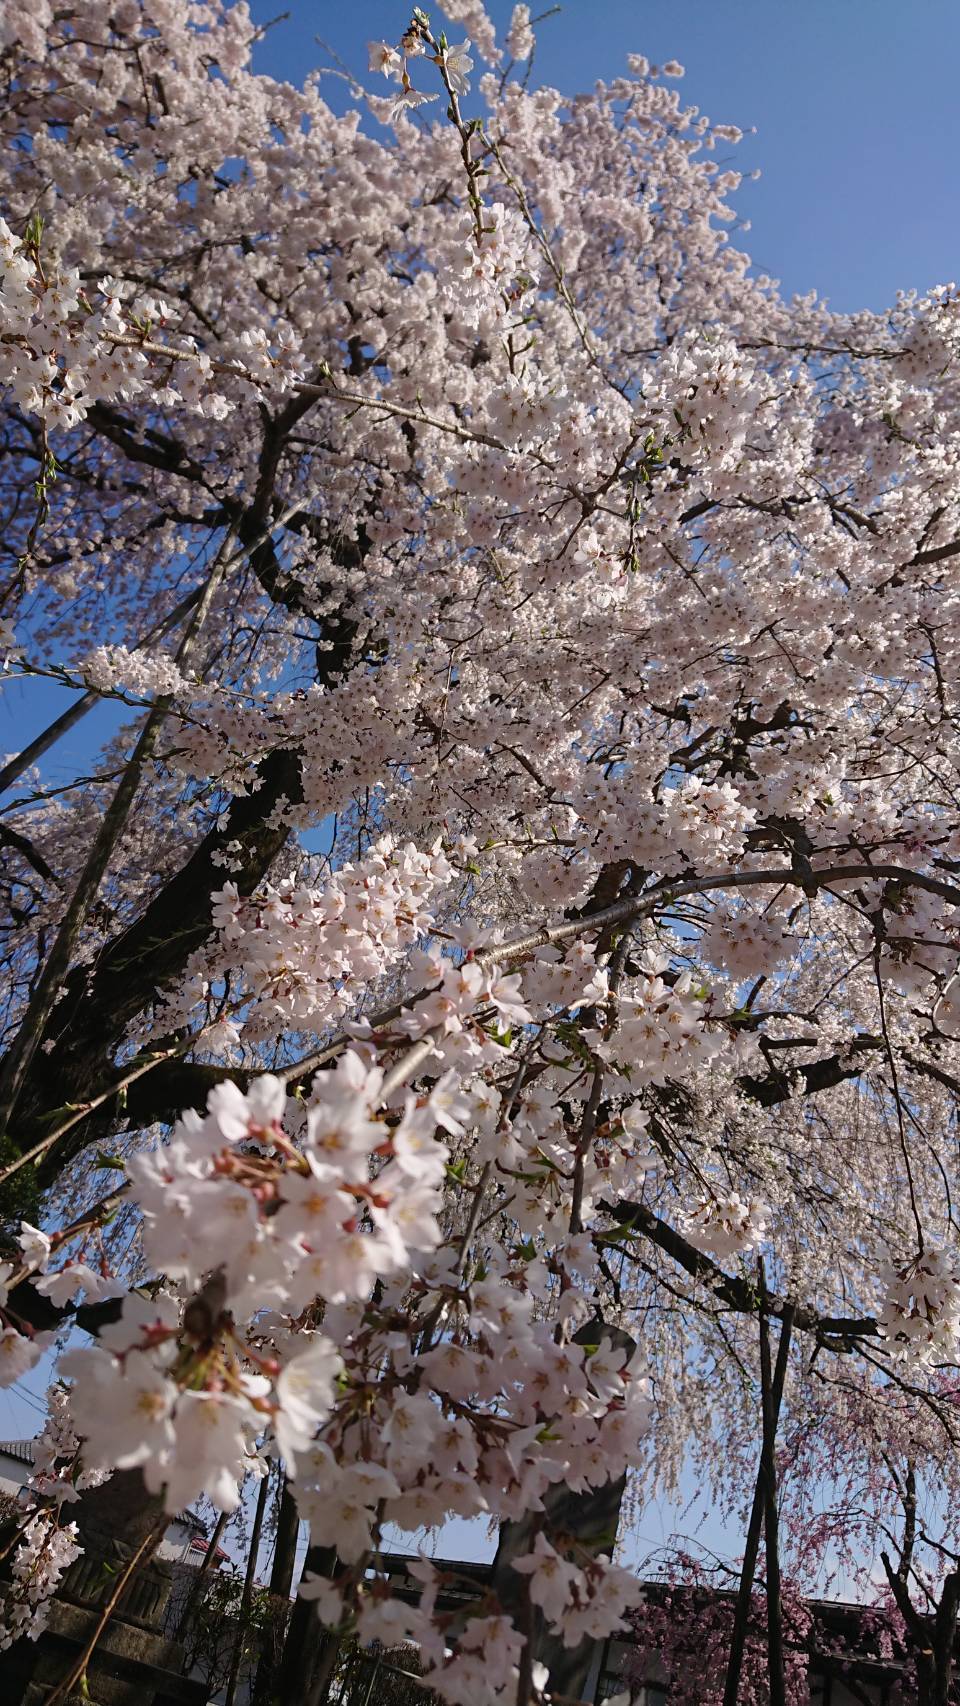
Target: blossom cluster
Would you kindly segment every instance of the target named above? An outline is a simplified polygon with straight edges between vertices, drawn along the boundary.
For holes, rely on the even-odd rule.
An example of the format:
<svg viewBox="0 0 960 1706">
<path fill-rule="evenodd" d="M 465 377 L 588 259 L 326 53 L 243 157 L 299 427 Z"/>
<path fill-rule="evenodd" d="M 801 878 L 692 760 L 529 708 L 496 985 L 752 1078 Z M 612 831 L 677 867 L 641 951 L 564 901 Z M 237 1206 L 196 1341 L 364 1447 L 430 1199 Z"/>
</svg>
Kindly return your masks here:
<svg viewBox="0 0 960 1706">
<path fill-rule="evenodd" d="M 94 649 L 81 663 L 82 676 L 89 686 L 101 692 L 121 690 L 140 696 L 159 696 L 193 691 L 193 686 L 181 672 L 173 659 L 166 654 L 144 650 L 130 651 L 124 646 L 101 646 Z"/>
<path fill-rule="evenodd" d="M 563 1558 L 541 1532 L 536 1538 L 532 1552 L 512 1560 L 511 1569 L 528 1577 L 530 1601 L 540 1607 L 547 1620 L 562 1632 L 564 1643 L 572 1647 L 585 1639 L 595 1639 L 627 1628 L 623 1614 L 641 1600 L 643 1588 L 635 1575 L 601 1558 L 592 1560 L 584 1569 Z"/>
<path fill-rule="evenodd" d="M 761 1203 L 741 1197 L 738 1192 L 725 1192 L 721 1190 L 704 1198 L 681 1216 L 681 1224 L 685 1235 L 694 1246 L 709 1255 L 724 1259 L 756 1250 L 767 1237 L 767 1211 Z"/>
<path fill-rule="evenodd" d="M 79 1445 L 68 1414 L 66 1389 L 59 1383 L 47 1392 L 47 1415 L 43 1431 L 33 1443 L 33 1462 L 24 1502 L 18 1513 L 18 1531 L 10 1568 L 10 1580 L 0 1602 L 0 1652 L 22 1635 L 36 1642 L 47 1624 L 50 1603 L 64 1574 L 81 1552 L 76 1522 L 63 1522 L 62 1505 L 76 1502 L 84 1488 L 97 1484 L 98 1473 L 80 1468 L 77 1461 Z"/>
<path fill-rule="evenodd" d="M 678 1077 L 694 1066 L 706 1066 L 719 1055 L 723 1045 L 718 1031 L 708 1025 L 709 1013 L 705 1002 L 709 992 L 697 986 L 691 973 L 684 973 L 668 986 L 661 974 L 668 969 L 660 955 L 647 954 L 642 968 L 646 975 L 638 979 L 635 992 L 619 999 L 616 1023 L 605 1031 L 585 1034 L 585 1040 L 593 1045 L 597 1054 L 624 1075 L 633 1088 Z"/>
<path fill-rule="evenodd" d="M 31 1514 L 21 1529 L 11 1562 L 11 1579 L 2 1603 L 0 1622 L 0 1651 L 4 1651 L 23 1635 L 32 1642 L 39 1639 L 49 1619 L 50 1603 L 65 1572 L 80 1554 L 76 1524 L 72 1522 L 61 1525 L 52 1511 L 44 1509 Z"/>
<path fill-rule="evenodd" d="M 144 1253 L 155 1271 L 178 1283 L 179 1296 L 127 1296 L 119 1324 L 102 1332 L 97 1348 L 69 1351 L 61 1366 L 76 1379 L 73 1412 L 78 1428 L 89 1440 L 87 1461 L 97 1467 L 142 1465 L 152 1490 L 164 1488 L 168 1509 L 177 1510 L 205 1489 L 224 1509 L 234 1508 L 254 1437 L 269 1425 L 290 1462 L 330 1408 L 339 1367 L 336 1347 L 320 1333 L 282 1364 L 261 1358 L 230 1328 L 220 1343 L 221 1322 L 243 1323 L 270 1306 L 297 1317 L 321 1300 L 334 1304 L 367 1296 L 376 1281 L 407 1267 L 410 1251 L 435 1246 L 446 1149 L 434 1139 L 437 1121 L 428 1098 L 420 1108 L 412 1098 L 393 1131 L 373 1117 L 382 1073 L 348 1051 L 332 1072 L 323 1074 L 310 1105 L 290 1104 L 280 1080 L 260 1077 L 246 1096 L 228 1082 L 212 1093 L 207 1118 L 186 1117 L 162 1149 L 132 1157 L 128 1166 L 143 1224 Z M 283 1120 L 300 1126 L 298 1149 Z M 375 1153 L 383 1162 L 371 1180 L 370 1163 Z M 194 1348 L 184 1354 L 180 1327 Z"/>
<path fill-rule="evenodd" d="M 694 333 L 676 341 L 659 370 L 657 383 L 648 400 L 676 422 L 685 453 L 693 456 L 699 466 L 704 488 L 717 497 L 724 494 L 743 457 L 748 433 L 756 434 L 764 423 L 766 396 L 762 378 L 749 356 L 740 351 L 732 339 L 701 338 Z"/>
<path fill-rule="evenodd" d="M 383 41 L 368 42 L 368 63 L 370 71 L 400 83 L 400 93 L 387 103 L 368 97 L 372 110 L 394 124 L 409 113 L 437 99 L 437 94 L 417 90 L 412 86 L 407 60 L 419 58 L 428 51 L 428 44 L 435 49 L 435 61 L 442 66 L 445 79 L 456 96 L 465 95 L 470 87 L 467 75 L 474 63 L 468 51 L 471 45 L 470 37 L 458 45 L 432 41 L 426 23 L 426 15 L 415 11 L 413 23 L 396 48 Z"/>
<path fill-rule="evenodd" d="M 43 1277 L 46 1272 L 51 1252 L 51 1240 L 46 1233 L 22 1221 L 17 1237 L 18 1257 L 0 1263 L 0 1378 L 0 1388 L 13 1385 L 35 1366 L 52 1343 L 53 1335 L 34 1331 L 21 1332 L 6 1311 L 11 1287 L 26 1273 Z M 45 1283 L 42 1277 L 37 1281 L 41 1286 Z"/>
<path fill-rule="evenodd" d="M 735 860 L 742 851 L 746 834 L 756 823 L 757 811 L 745 801 L 742 791 L 729 782 L 709 782 L 697 776 L 685 776 L 663 792 L 658 800 L 643 794 L 629 774 L 605 781 L 577 800 L 578 811 L 586 824 L 597 825 L 592 851 L 602 860 L 629 855 L 641 867 L 682 871 L 687 864 L 702 865 L 711 860 Z"/>
<path fill-rule="evenodd" d="M 521 61 L 528 60 L 533 51 L 536 40 L 531 26 L 530 9 L 524 2 L 514 5 L 506 40 L 507 48 L 514 60 Z"/>
<path fill-rule="evenodd" d="M 882 1276 L 885 1286 L 882 1308 L 878 1314 L 878 1326 L 893 1359 L 919 1366 L 955 1361 L 960 1347 L 960 1280 L 956 1260 L 948 1251 L 933 1248 L 925 1251 L 901 1267 L 890 1262 Z"/>
<path fill-rule="evenodd" d="M 213 894 L 213 922 L 216 930 L 215 969 L 218 974 L 236 968 L 242 976 L 251 1002 L 244 1020 L 244 1035 L 259 1038 L 306 1022 L 317 1029 L 349 1012 L 355 1004 L 357 984 L 378 979 L 423 935 L 432 917 L 431 906 L 455 874 L 439 840 L 423 853 L 412 843 L 397 846 L 390 836 L 379 838 L 359 862 L 341 865 L 322 888 L 311 888 L 288 881 L 242 898 L 232 881 Z"/>
<path fill-rule="evenodd" d="M 960 322 L 958 318 L 959 299 L 956 284 L 951 282 L 928 293 L 918 304 L 917 312 L 904 337 L 898 367 L 912 382 L 921 384 L 942 375 L 960 356 Z"/>
<path fill-rule="evenodd" d="M 518 318 L 522 313 L 522 298 L 537 282 L 530 235 L 518 212 L 504 205 L 485 210 L 482 227 L 478 233 L 473 219 L 465 212 L 459 232 L 446 236 L 436 255 L 438 289 L 441 300 L 449 306 L 463 326 L 495 331 L 499 321 Z"/>
<path fill-rule="evenodd" d="M 87 1474 L 137 1466 L 171 1513 L 204 1492 L 223 1509 L 233 1509 L 262 1435 L 283 1459 L 315 1541 L 335 1545 L 346 1575 L 317 1589 L 327 1622 L 353 1617 L 365 1636 L 402 1617 L 437 1668 L 436 1687 L 450 1701 L 500 1698 L 494 1676 L 513 1677 L 519 1639 L 499 1617 L 472 1626 L 452 1657 L 437 1647 L 424 1614 L 370 1601 L 364 1563 L 388 1522 L 412 1530 L 450 1517 L 536 1511 L 553 1484 L 584 1490 L 616 1480 L 639 1459 L 650 1418 L 650 1399 L 639 1356 L 618 1348 L 598 1326 L 596 1344 L 570 1340 L 537 1314 L 550 1272 L 585 1275 L 595 1269 L 590 1239 L 565 1239 L 561 1225 L 541 1254 L 520 1243 L 513 1254 L 441 1245 L 439 1188 L 454 1144 L 474 1122 L 497 1119 L 497 1099 L 461 1088 L 449 1070 L 426 1092 L 383 1096 L 384 1070 L 349 1049 L 301 1103 L 275 1077 L 258 1077 L 245 1093 L 228 1081 L 211 1092 L 206 1116 L 186 1115 L 163 1146 L 127 1162 L 147 1261 L 164 1281 L 126 1293 L 118 1322 L 102 1327 L 96 1347 L 68 1350 L 59 1369 L 71 1382 L 67 1409 Z M 631 1596 L 631 1577 L 601 1562 L 565 1571 L 566 1597 L 556 1613 L 570 1642 L 619 1627 Z M 549 954 L 534 978 L 551 1007 L 604 993 L 582 951 L 568 977 Z M 408 1011 L 418 1033 L 434 1038 L 438 1053 L 464 1030 L 447 997 L 452 967 L 437 994 Z M 96 1275 L 77 1263 L 37 1281 L 53 1297 L 94 1289 Z M 464 998 L 479 1010 L 502 982 L 468 960 Z M 488 1693 L 468 1695 L 466 1678 L 489 1659 Z M 539 1551 L 532 1562 L 535 1594 L 546 1590 Z"/>
<path fill-rule="evenodd" d="M 78 269 L 40 258 L 41 226 L 37 227 L 30 240 L 20 238 L 0 218 L 0 380 L 24 412 L 41 418 L 47 430 L 64 432 L 84 420 L 93 404 L 132 400 L 149 389 L 154 403 L 191 409 L 211 419 L 224 419 L 235 405 L 215 378 L 212 359 L 191 339 L 165 344 L 165 329 L 175 316 L 166 300 L 144 292 L 131 304 L 132 286 L 105 275 L 93 290 L 84 286 Z M 234 380 L 264 384 L 282 392 L 296 375 L 283 340 L 271 344 L 262 328 L 246 333 L 241 341 L 244 361 L 227 369 Z"/>
<path fill-rule="evenodd" d="M 772 962 L 781 963 L 791 950 L 799 946 L 798 938 L 785 928 L 780 919 L 743 907 L 734 914 L 716 909 L 700 938 L 701 951 L 709 963 L 722 967 L 727 974 L 739 980 L 761 975 Z"/>
</svg>

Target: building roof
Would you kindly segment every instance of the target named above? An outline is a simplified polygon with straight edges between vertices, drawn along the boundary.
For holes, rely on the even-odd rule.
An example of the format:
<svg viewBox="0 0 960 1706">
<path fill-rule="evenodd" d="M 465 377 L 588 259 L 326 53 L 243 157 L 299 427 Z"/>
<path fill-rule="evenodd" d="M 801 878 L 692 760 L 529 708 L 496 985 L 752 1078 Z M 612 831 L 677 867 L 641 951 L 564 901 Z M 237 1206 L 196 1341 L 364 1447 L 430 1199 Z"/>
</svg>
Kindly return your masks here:
<svg viewBox="0 0 960 1706">
<path fill-rule="evenodd" d="M 480 1598 L 490 1582 L 492 1566 L 490 1562 L 451 1560 L 430 1557 L 429 1562 L 447 1576 L 437 1598 L 437 1606 L 442 1612 L 459 1610 Z M 418 1602 L 423 1585 L 411 1575 L 410 1566 L 420 1560 L 420 1554 L 388 1553 L 381 1556 L 378 1566 L 393 1578 L 392 1591 L 399 1599 Z"/>
<path fill-rule="evenodd" d="M 207 1544 L 207 1527 L 194 1511 L 186 1508 L 171 1519 L 171 1523 L 177 1523 L 192 1531 L 191 1550 L 196 1548 L 205 1553 Z M 35 1458 L 35 1440 L 22 1440 L 0 1440 L 0 1458 L 7 1457 L 32 1468 Z M 218 1549 L 218 1559 L 229 1556 Z"/>
<path fill-rule="evenodd" d="M 188 1551 L 191 1556 L 195 1556 L 201 1560 L 206 1556 L 209 1544 L 208 1540 L 204 1535 L 196 1534 L 190 1540 Z M 229 1561 L 229 1555 L 218 1545 L 215 1550 L 213 1562 L 218 1566 L 221 1562 Z"/>
<path fill-rule="evenodd" d="M 849 1682 L 854 1677 L 870 1684 L 888 1684 L 905 1675 L 906 1658 L 882 1651 L 872 1621 L 876 1607 L 856 1602 L 810 1599 L 805 1602 L 817 1631 L 808 1654 L 812 1674 L 835 1675 Z M 491 1579 L 492 1562 L 430 1559 L 444 1578 L 437 1600 L 438 1609 L 448 1612 L 462 1611 L 481 1596 Z M 421 1554 L 394 1553 L 382 1555 L 377 1567 L 393 1577 L 392 1591 L 396 1597 L 416 1604 L 422 1591 L 422 1584 L 410 1574 L 410 1566 L 419 1560 Z M 734 1591 L 691 1584 L 685 1589 L 694 1599 L 735 1601 Z M 643 1584 L 645 1594 L 657 1600 L 671 1589 L 664 1582 L 648 1581 Z M 627 1628 L 617 1639 L 630 1646 L 635 1638 Z"/>
<path fill-rule="evenodd" d="M 0 1442 L 0 1456 L 5 1456 L 32 1467 L 34 1460 L 34 1440 L 9 1440 Z"/>
<path fill-rule="evenodd" d="M 188 1507 L 181 1511 L 171 1520 L 193 1530 L 195 1534 L 206 1537 L 208 1527 L 198 1515 Z"/>
</svg>

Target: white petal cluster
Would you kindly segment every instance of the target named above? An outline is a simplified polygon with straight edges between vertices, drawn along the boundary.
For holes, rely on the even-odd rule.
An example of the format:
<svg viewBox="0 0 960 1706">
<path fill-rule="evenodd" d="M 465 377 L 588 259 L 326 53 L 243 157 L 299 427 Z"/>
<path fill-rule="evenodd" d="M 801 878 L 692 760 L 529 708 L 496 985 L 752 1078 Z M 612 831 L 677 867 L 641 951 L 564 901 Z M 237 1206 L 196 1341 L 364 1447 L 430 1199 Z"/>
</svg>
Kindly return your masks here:
<svg viewBox="0 0 960 1706">
<path fill-rule="evenodd" d="M 916 312 L 903 339 L 898 368 L 912 383 L 921 384 L 942 376 L 956 361 L 960 353 L 960 302 L 955 283 L 937 287 L 918 302 Z"/>
<path fill-rule="evenodd" d="M 702 465 L 702 476 L 705 487 L 715 495 L 723 495 L 745 452 L 748 434 L 756 433 L 763 423 L 767 392 L 752 359 L 730 339 L 706 340 L 693 333 L 677 340 L 658 372 L 656 385 L 651 387 L 650 398 L 678 425 L 684 441 L 684 454 L 693 454 Z"/>
<path fill-rule="evenodd" d="M 890 1354 L 897 1360 L 922 1366 L 943 1362 L 955 1363 L 960 1346 L 960 1279 L 956 1258 L 945 1250 L 929 1249 L 902 1267 L 890 1264 L 881 1277 L 885 1283 L 885 1294 L 877 1322 Z"/>
<path fill-rule="evenodd" d="M 48 429 L 63 432 L 84 420 L 94 403 L 130 401 L 149 389 L 155 398 L 216 420 L 224 419 L 236 405 L 215 377 L 212 359 L 188 339 L 168 346 L 177 359 L 165 360 L 165 328 L 172 312 L 167 302 L 150 294 L 136 295 L 132 286 L 104 275 L 95 288 L 83 286 L 78 269 L 39 262 L 36 253 L 0 218 L 0 380 L 24 412 L 41 418 Z M 296 377 L 294 354 L 283 339 L 270 341 L 261 327 L 241 333 L 242 365 L 224 364 L 227 386 L 252 383 L 282 392 Z"/>
<path fill-rule="evenodd" d="M 530 370 L 521 378 L 511 374 L 504 384 L 491 391 L 486 401 L 486 416 L 490 431 L 508 447 L 514 450 L 542 444 L 550 439 L 562 415 L 565 396 L 562 388 Z"/>
<path fill-rule="evenodd" d="M 412 1356 L 395 1341 L 389 1374 L 381 1373 L 374 1411 L 376 1426 L 364 1432 L 326 1430 L 326 1442 L 298 1463 L 297 1500 L 316 1540 L 335 1545 L 346 1563 L 364 1558 L 384 1521 L 406 1529 L 434 1526 L 450 1514 L 511 1516 L 540 1508 L 544 1493 L 557 1482 L 582 1491 L 616 1479 L 638 1457 L 649 1422 L 650 1398 L 637 1361 L 602 1338 L 600 1345 L 559 1344 L 549 1323 L 537 1320 L 523 1265 L 479 1279 L 461 1281 L 439 1257 L 422 1299 L 420 1319 L 443 1318 L 443 1338 Z M 371 1365 L 362 1335 L 343 1345 L 346 1381 Z M 599 1599 L 589 1611 L 585 1592 L 578 1601 L 581 1615 L 602 1621 Z M 612 1595 L 602 1601 L 613 1628 Z"/>
<path fill-rule="evenodd" d="M 219 937 L 210 975 L 237 969 L 251 997 L 243 1028 L 250 1038 L 274 1034 L 287 1025 L 308 1021 L 316 1029 L 353 1009 L 358 984 L 377 980 L 426 931 L 431 918 L 430 906 L 454 874 L 438 840 L 426 853 L 409 843 L 399 846 L 385 836 L 356 864 L 343 864 L 320 890 L 289 882 L 266 886 L 251 897 L 241 897 L 232 882 L 213 895 L 213 921 Z"/>
<path fill-rule="evenodd" d="M 535 38 L 531 23 L 530 8 L 526 3 L 514 5 L 506 40 L 507 49 L 514 60 L 523 61 L 529 58 L 535 47 Z"/>
<path fill-rule="evenodd" d="M 720 967 L 734 979 L 745 979 L 762 974 L 771 963 L 781 963 L 798 944 L 798 938 L 785 929 L 780 920 L 744 909 L 733 915 L 725 915 L 718 909 L 700 939 L 701 951 L 709 963 Z"/>
<path fill-rule="evenodd" d="M 96 648 L 82 661 L 81 672 L 88 685 L 100 691 L 122 689 L 139 696 L 157 696 L 194 691 L 194 685 L 180 671 L 172 657 L 160 652 L 151 652 L 141 649 L 131 651 L 122 646 L 102 646 Z"/>
<path fill-rule="evenodd" d="M 599 1557 L 582 1568 L 565 1559 L 541 1533 L 537 1535 L 532 1553 L 514 1559 L 510 1565 L 513 1570 L 528 1577 L 530 1600 L 541 1608 L 548 1622 L 561 1632 L 565 1645 L 572 1647 L 586 1639 L 594 1639 L 630 1627 L 625 1620 L 625 1613 L 640 1602 L 644 1588 L 636 1575 Z"/>
<path fill-rule="evenodd" d="M 697 776 L 686 776 L 655 799 L 637 786 L 636 779 L 627 773 L 594 788 L 578 800 L 578 810 L 585 823 L 596 825 L 597 833 L 593 845 L 595 853 L 603 859 L 622 857 L 626 849 L 638 864 L 654 870 L 683 870 L 686 864 L 710 869 L 714 862 L 736 861 L 742 854 L 745 836 L 756 822 L 757 811 L 744 800 L 741 790 L 728 782 L 708 782 Z"/>
<path fill-rule="evenodd" d="M 710 1025 L 706 999 L 708 992 L 697 987 L 691 974 L 685 973 L 669 986 L 659 973 L 665 968 L 652 956 L 647 963 L 647 976 L 637 981 L 636 992 L 619 1000 L 616 1025 L 607 1032 L 587 1033 L 585 1040 L 635 1088 L 647 1083 L 665 1083 L 668 1078 L 683 1076 L 695 1064 L 705 1066 L 718 1057 L 724 1044 L 717 1030 Z"/>
<path fill-rule="evenodd" d="M 440 298 L 451 307 L 463 326 L 486 326 L 492 330 L 505 319 L 516 320 L 522 312 L 521 300 L 525 293 L 536 287 L 537 275 L 530 234 L 519 214 L 513 208 L 498 206 L 484 212 L 482 229 L 478 232 L 471 216 L 464 214 L 456 231 L 444 237 L 436 250 L 437 285 Z"/>
<path fill-rule="evenodd" d="M 47 1391 L 47 1416 L 43 1432 L 33 1444 L 33 1464 L 26 1486 L 26 1498 L 18 1514 L 18 1533 L 11 1560 L 10 1579 L 0 1594 L 0 1652 L 22 1635 L 35 1641 L 46 1627 L 50 1602 L 65 1572 L 81 1551 L 75 1523 L 62 1521 L 62 1505 L 77 1501 L 83 1488 L 97 1484 L 96 1471 L 77 1470 L 78 1441 L 72 1427 L 66 1392 L 59 1383 Z"/>
<path fill-rule="evenodd" d="M 76 1430 L 86 1438 L 85 1462 L 97 1468 L 142 1466 L 151 1490 L 164 1489 L 168 1509 L 177 1510 L 204 1491 L 223 1509 L 233 1509 L 255 1437 L 271 1425 L 291 1466 L 329 1410 L 340 1365 L 336 1347 L 321 1334 L 282 1363 L 213 1361 L 202 1384 L 182 1384 L 181 1332 L 210 1336 L 227 1319 L 241 1326 L 270 1305 L 294 1318 L 321 1299 L 333 1304 L 365 1298 L 377 1280 L 407 1269 L 413 1252 L 428 1250 L 438 1242 L 437 1210 L 447 1151 L 434 1137 L 438 1120 L 430 1100 L 408 1099 L 399 1123 L 389 1129 L 374 1117 L 382 1074 L 350 1050 L 320 1081 L 309 1106 L 290 1104 L 279 1080 L 261 1077 L 246 1095 L 228 1082 L 211 1093 L 206 1119 L 190 1115 L 177 1125 L 168 1144 L 130 1159 L 130 1177 L 143 1221 L 143 1248 L 150 1263 L 193 1302 L 186 1310 L 173 1296 L 127 1297 L 119 1326 L 103 1330 L 98 1347 L 67 1352 L 60 1367 L 76 1381 L 70 1406 Z M 283 1127 L 300 1124 L 298 1148 Z"/>
<path fill-rule="evenodd" d="M 49 1617 L 49 1604 L 65 1572 L 81 1552 L 75 1523 L 60 1526 L 54 1514 L 40 1510 L 28 1518 L 12 1556 L 10 1582 L 0 1612 L 0 1651 L 4 1651 L 23 1635 L 35 1642 L 42 1634 Z"/>
<path fill-rule="evenodd" d="M 763 1204 L 742 1197 L 737 1191 L 707 1196 L 702 1202 L 683 1215 L 681 1223 L 684 1234 L 691 1244 L 705 1253 L 721 1259 L 748 1253 L 760 1247 L 767 1236 L 768 1211 Z"/>
</svg>

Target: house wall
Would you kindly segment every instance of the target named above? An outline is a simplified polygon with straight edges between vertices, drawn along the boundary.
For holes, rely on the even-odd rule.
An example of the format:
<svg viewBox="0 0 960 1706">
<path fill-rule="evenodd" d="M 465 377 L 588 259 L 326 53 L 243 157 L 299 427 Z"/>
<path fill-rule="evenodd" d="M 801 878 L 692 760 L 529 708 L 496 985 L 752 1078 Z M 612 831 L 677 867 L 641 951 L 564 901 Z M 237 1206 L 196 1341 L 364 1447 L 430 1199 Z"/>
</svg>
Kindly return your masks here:
<svg viewBox="0 0 960 1706">
<path fill-rule="evenodd" d="M 873 1706 L 906 1706 L 897 1681 L 882 1684 L 858 1682 L 859 1693 L 855 1694 L 838 1678 L 825 1679 L 817 1678 L 811 1681 L 810 1706 L 863 1706 L 866 1700 Z M 629 1689 L 628 1672 L 634 1649 L 623 1641 L 612 1640 L 607 1644 L 599 1665 L 595 1668 L 591 1683 L 593 1691 L 585 1693 L 585 1699 L 598 1706 L 618 1689 Z M 654 1663 L 645 1684 L 634 1683 L 631 1706 L 669 1706 L 668 1698 L 662 1685 L 663 1674 Z"/>
<path fill-rule="evenodd" d="M 31 1466 L 9 1457 L 0 1456 L 0 1493 L 15 1498 L 20 1490 L 26 1483 L 31 1472 Z"/>
<path fill-rule="evenodd" d="M 168 1527 L 157 1548 L 157 1556 L 173 1562 L 192 1562 L 189 1555 L 190 1542 L 197 1529 L 174 1519 Z"/>
<path fill-rule="evenodd" d="M 872 1706 L 901 1706 L 902 1698 L 898 1683 L 883 1685 L 864 1682 L 858 1683 L 859 1694 L 853 1694 L 839 1678 L 832 1678 L 829 1684 L 817 1681 L 811 1690 L 811 1706 L 861 1706 L 866 1699 Z"/>
</svg>

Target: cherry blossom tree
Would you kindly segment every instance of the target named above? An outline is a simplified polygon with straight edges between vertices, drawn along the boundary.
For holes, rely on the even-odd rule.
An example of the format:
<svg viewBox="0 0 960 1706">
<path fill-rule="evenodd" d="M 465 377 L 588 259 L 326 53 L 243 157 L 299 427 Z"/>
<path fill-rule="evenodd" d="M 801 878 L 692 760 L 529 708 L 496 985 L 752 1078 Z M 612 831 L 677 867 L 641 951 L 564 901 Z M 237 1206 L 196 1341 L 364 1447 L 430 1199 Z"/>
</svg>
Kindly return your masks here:
<svg viewBox="0 0 960 1706">
<path fill-rule="evenodd" d="M 878 314 L 837 315 L 814 296 L 787 302 L 730 242 L 736 129 L 681 103 L 678 66 L 631 56 L 623 76 L 573 99 L 533 82 L 530 9 L 518 5 L 503 47 L 478 0 L 446 0 L 453 37 L 419 7 L 370 51 L 369 83 L 338 116 L 311 74 L 299 89 L 254 72 L 247 6 L 208 0 L 91 0 L 81 9 L 9 0 L 0 19 L 3 154 L 0 301 L 2 623 L 7 672 L 59 684 L 68 708 L 3 764 L 2 1383 L 14 1383 L 67 1327 L 45 1460 L 15 1557 L 9 1628 L 49 1593 L 75 1546 L 70 1507 L 133 1486 L 150 1527 L 202 1493 L 228 1512 L 248 1475 L 279 1459 L 314 1548 L 293 1624 L 419 1650 L 426 1685 L 452 1704 L 561 1698 L 563 1665 L 540 1657 L 624 1629 L 642 1591 L 603 1537 L 552 1522 L 558 1488 L 589 1501 L 629 1477 L 624 1519 L 689 1462 L 744 1521 L 759 1487 L 768 1591 L 820 1463 L 808 1442 L 844 1440 L 866 1482 L 901 1618 L 956 1575 L 949 1534 L 917 1575 L 904 1474 L 953 1474 L 960 1280 L 956 1247 L 960 814 L 957 789 L 959 299 L 952 284 Z M 426 1559 L 416 1606 L 396 1597 L 378 1563 L 384 1530 L 436 1527 L 455 1514 L 523 1525 L 526 1542 L 472 1616 L 451 1625 Z M 56 743 L 95 707 L 115 718 L 98 754 L 65 780 Z M 787 1328 L 777 1407 L 762 1349 L 776 1323 Z M 827 1533 L 790 1576 L 788 1599 L 825 1567 Z M 310 1687 L 320 1700 L 336 1647 L 328 1638 Z M 790 1632 L 771 1599 L 770 1654 Z"/>
</svg>

